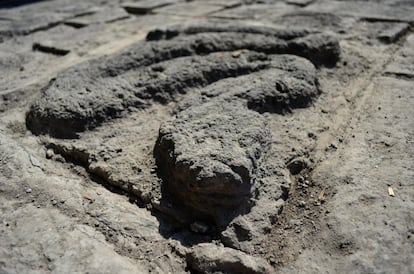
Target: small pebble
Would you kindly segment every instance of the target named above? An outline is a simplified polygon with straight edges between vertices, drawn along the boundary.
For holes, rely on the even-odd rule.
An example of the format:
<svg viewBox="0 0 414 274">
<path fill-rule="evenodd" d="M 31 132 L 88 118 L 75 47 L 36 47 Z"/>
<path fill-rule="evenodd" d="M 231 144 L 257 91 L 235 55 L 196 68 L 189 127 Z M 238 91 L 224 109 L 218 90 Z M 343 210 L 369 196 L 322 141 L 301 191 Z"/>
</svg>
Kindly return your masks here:
<svg viewBox="0 0 414 274">
<path fill-rule="evenodd" d="M 51 159 L 54 155 L 54 151 L 52 149 L 48 149 L 46 152 L 46 157 L 47 159 Z"/>
<path fill-rule="evenodd" d="M 299 202 L 299 207 L 303 207 L 302 208 L 306 206 L 306 202 L 302 200 L 302 201 Z"/>
<path fill-rule="evenodd" d="M 32 191 L 32 189 L 30 188 L 28 188 L 24 191 L 27 193 L 31 193 Z"/>
</svg>

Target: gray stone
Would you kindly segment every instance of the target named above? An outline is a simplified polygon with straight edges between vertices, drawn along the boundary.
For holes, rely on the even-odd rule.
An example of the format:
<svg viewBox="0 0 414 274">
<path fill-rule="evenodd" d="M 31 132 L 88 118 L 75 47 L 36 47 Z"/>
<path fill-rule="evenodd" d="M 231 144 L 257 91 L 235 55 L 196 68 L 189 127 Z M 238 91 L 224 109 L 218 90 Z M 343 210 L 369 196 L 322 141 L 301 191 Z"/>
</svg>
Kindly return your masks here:
<svg viewBox="0 0 414 274">
<path fill-rule="evenodd" d="M 212 21 L 201 21 L 197 22 L 191 22 L 157 28 L 147 33 L 147 41 L 160 40 L 168 40 L 179 36 L 196 34 L 201 33 L 237 33 L 260 34 L 270 36 L 272 36 L 283 39 L 291 39 L 301 37 L 312 33 L 316 33 L 319 31 L 312 31 L 305 28 L 290 28 L 270 27 L 247 24 L 243 22 L 219 21 L 218 22 Z"/>
<path fill-rule="evenodd" d="M 332 14 L 353 16 L 370 20 L 381 21 L 399 21 L 414 22 L 414 8 L 410 7 L 397 7 L 389 8 L 388 6 L 383 4 L 365 1 L 328 1 L 318 1 L 306 7 L 305 10 L 317 12 L 332 13 Z"/>
<path fill-rule="evenodd" d="M 204 86 L 223 78 L 234 77 L 266 68 L 269 64 L 267 56 L 253 53 L 235 59 L 233 55 L 220 53 L 207 55 L 211 53 L 244 49 L 269 54 L 278 54 L 287 53 L 302 56 L 317 64 L 333 65 L 339 58 L 340 51 L 338 41 L 330 35 L 318 34 L 301 35 L 295 32 L 282 32 L 283 38 L 268 35 L 268 30 L 257 29 L 253 27 L 247 28 L 248 33 L 244 33 L 242 28 L 229 33 L 202 32 L 183 36 L 166 41 L 162 40 L 136 44 L 123 52 L 115 55 L 96 59 L 76 66 L 60 73 L 46 88 L 40 99 L 31 106 L 27 116 L 27 127 L 37 134 L 46 133 L 59 137 L 76 137 L 79 132 L 94 128 L 106 121 L 119 117 L 132 110 L 145 108 L 154 100 L 168 103 L 177 93 L 185 93 L 187 88 Z M 287 35 L 300 35 L 296 38 L 286 38 Z"/>
<path fill-rule="evenodd" d="M 305 29 L 287 29 L 248 25 L 242 23 L 238 24 L 230 23 L 212 23 L 200 22 L 202 23 L 180 25 L 157 29 L 150 32 L 147 36 L 147 40 L 156 40 L 169 39 L 183 35 L 208 34 L 213 35 L 217 32 L 227 38 L 241 34 L 245 36 L 238 38 L 234 37 L 234 39 L 242 39 L 247 42 L 251 33 L 256 35 L 256 45 L 252 47 L 247 43 L 244 48 L 261 52 L 270 53 L 286 53 L 293 54 L 307 58 L 315 64 L 320 65 L 324 64 L 329 65 L 334 65 L 338 60 L 340 56 L 340 48 L 338 40 L 331 34 L 314 31 L 310 31 Z M 286 45 L 278 44 L 270 48 L 273 43 L 270 39 L 266 45 L 262 43 L 261 39 L 266 40 L 259 36 L 261 35 L 274 37 L 286 41 Z"/>
<path fill-rule="evenodd" d="M 228 19 L 241 19 L 239 20 L 248 19 L 256 19 L 268 16 L 272 16 L 276 17 L 293 11 L 294 7 L 279 1 L 273 4 L 259 4 L 243 5 L 238 7 L 217 12 L 210 15 L 212 17 Z"/>
<path fill-rule="evenodd" d="M 11 202 L 2 200 L 3 209 L 0 215 L 3 221 L 0 225 L 0 238 L 2 245 L 0 252 L 0 270 L 4 273 L 25 273 L 29 272 L 40 273 L 46 270 L 55 273 L 86 272 L 91 273 L 145 273 L 144 268 L 127 258 L 121 256 L 114 251 L 112 246 L 105 242 L 105 236 L 87 225 L 77 224 L 57 210 L 37 208 L 32 205 L 27 205 L 17 208 Z M 6 227 L 6 223 L 11 224 Z"/>
<path fill-rule="evenodd" d="M 326 31 L 333 31 L 337 33 L 342 33 L 347 32 L 351 29 L 353 24 L 357 19 L 349 17 L 342 17 L 339 15 L 327 13 L 300 10 L 298 11 L 291 12 L 279 17 L 268 16 L 267 18 L 279 26 L 285 26 L 285 28 L 295 28 L 311 30 Z"/>
<path fill-rule="evenodd" d="M 257 274 L 272 273 L 273 271 L 272 267 L 265 261 L 263 259 L 251 256 L 239 251 L 230 248 L 222 247 L 212 244 L 200 244 L 192 248 L 191 252 L 187 256 L 187 262 L 190 268 L 201 273 L 234 273 Z"/>
<path fill-rule="evenodd" d="M 303 58 L 290 55 L 276 55 L 271 57 L 270 69 L 254 72 L 250 74 L 218 81 L 198 91 L 187 95 L 178 104 L 177 111 L 183 110 L 189 107 L 198 105 L 216 98 L 220 98 L 229 102 L 238 99 L 245 102 L 247 107 L 259 112 L 285 113 L 295 108 L 306 107 L 320 94 L 315 68 L 310 62 Z"/>
<path fill-rule="evenodd" d="M 414 35 L 410 33 L 407 37 L 406 41 L 401 49 L 397 53 L 393 61 L 386 66 L 385 70 L 385 74 L 406 77 L 410 78 L 414 78 Z"/>
<path fill-rule="evenodd" d="M 60 137 L 74 137 L 77 132 L 96 127 L 102 122 L 122 115 L 128 107 L 145 108 L 149 104 L 148 100 L 153 99 L 163 102 L 169 102 L 175 94 L 186 92 L 186 88 L 208 84 L 222 77 L 235 76 L 266 68 L 266 61 L 261 58 L 242 58 L 234 59 L 229 53 L 226 58 L 217 56 L 203 57 L 187 57 L 178 59 L 174 61 L 168 61 L 134 71 L 123 73 L 109 64 L 105 66 L 106 70 L 96 71 L 99 67 L 100 61 L 96 62 L 96 66 L 85 64 L 66 71 L 52 81 L 42 97 L 32 107 L 28 114 L 27 120 L 29 128 L 36 133 L 47 133 Z M 119 73 L 117 77 L 107 75 L 106 74 Z M 115 58 L 108 62 L 115 62 Z M 120 64 L 123 58 L 119 57 Z"/>
<path fill-rule="evenodd" d="M 0 20 L 0 40 L 9 38 L 14 36 L 25 35 L 55 27 L 64 21 L 81 15 L 93 13 L 91 10 L 92 7 L 97 5 L 98 0 L 84 1 L 75 3 L 69 0 L 61 0 L 57 6 L 53 1 L 39 1 L 38 3 L 31 5 L 22 5 L 12 9 L 0 9 L 0 18 L 6 18 L 6 20 Z"/>
<path fill-rule="evenodd" d="M 164 179 L 164 193 L 173 196 L 175 203 L 183 206 L 193 218 L 204 220 L 220 227 L 227 224 L 231 219 L 250 208 L 253 188 L 258 175 L 257 170 L 260 164 L 264 160 L 266 152 L 270 147 L 271 137 L 265 119 L 255 112 L 246 109 L 239 103 L 235 102 L 231 104 L 216 100 L 178 113 L 176 119 L 163 125 L 160 129 L 160 133 L 155 149 L 155 154 L 160 172 Z"/>
</svg>

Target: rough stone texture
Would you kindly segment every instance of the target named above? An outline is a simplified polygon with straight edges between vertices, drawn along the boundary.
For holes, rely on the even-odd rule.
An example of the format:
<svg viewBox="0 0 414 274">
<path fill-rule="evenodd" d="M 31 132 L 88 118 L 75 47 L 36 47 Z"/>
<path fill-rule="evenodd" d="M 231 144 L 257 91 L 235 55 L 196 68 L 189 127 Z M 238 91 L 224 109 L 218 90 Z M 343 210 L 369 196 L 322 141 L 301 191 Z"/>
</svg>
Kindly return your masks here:
<svg viewBox="0 0 414 274">
<path fill-rule="evenodd" d="M 386 43 L 393 43 L 395 42 L 407 33 L 409 29 L 409 25 L 405 23 L 399 23 L 392 27 L 393 28 L 386 29 L 379 34 L 378 39 Z"/>
<path fill-rule="evenodd" d="M 413 63 L 414 59 L 414 35 L 410 34 L 407 38 L 405 43 L 396 56 L 393 61 L 388 64 L 385 70 L 386 74 L 394 75 L 398 75 L 403 77 L 412 78 L 414 77 L 414 67 Z"/>
<path fill-rule="evenodd" d="M 363 113 L 359 121 L 353 120 L 350 143 L 351 149 L 340 149 L 314 171 L 315 180 L 324 181 L 329 193 L 326 201 L 331 210 L 323 220 L 323 225 L 330 227 L 326 235 L 319 235 L 316 241 L 325 248 L 304 251 L 297 260 L 281 272 L 306 272 L 315 273 L 331 268 L 333 272 L 384 273 L 390 272 L 409 273 L 413 271 L 414 248 L 412 223 L 414 222 L 414 204 L 412 200 L 414 171 L 411 159 L 414 155 L 412 131 L 408 132 L 404 129 L 413 127 L 412 95 L 410 100 L 404 100 L 404 95 L 410 93 L 412 81 L 381 77 L 374 79 L 374 85 L 367 89 L 372 98 L 363 109 L 359 110 Z M 389 122 L 389 113 L 395 113 L 398 117 L 394 124 Z M 388 190 L 389 185 L 394 190 L 395 197 L 390 196 Z M 353 195 L 346 194 L 353 190 Z M 404 166 L 409 168 L 403 172 Z M 349 159 L 345 163 L 342 159 Z M 341 162 L 341 168 L 337 167 Z"/>
<path fill-rule="evenodd" d="M 262 259 L 253 257 L 236 250 L 211 244 L 200 244 L 192 248 L 191 252 L 187 256 L 187 260 L 191 269 L 203 273 L 215 273 L 219 272 L 224 273 L 271 273 L 271 267 L 264 261 Z"/>
<path fill-rule="evenodd" d="M 412 117 L 413 43 L 412 27 L 414 2 L 406 0 L 327 1 L 323 0 L 258 0 L 220 1 L 213 0 L 173 1 L 168 9 L 181 14 L 157 13 L 164 8 L 155 7 L 145 14 L 126 14 L 123 6 L 128 0 L 81 0 L 15 1 L 5 0 L 0 5 L 0 266 L 0 273 L 106 273 L 181 273 L 198 272 L 196 266 L 208 268 L 227 258 L 227 263 L 210 272 L 224 273 L 230 265 L 254 270 L 247 256 L 258 262 L 264 260 L 272 266 L 271 273 L 413 273 L 413 186 Z M 165 189 L 160 188 L 169 182 L 159 173 L 153 151 L 158 138 L 161 124 L 172 124 L 175 117 L 188 110 L 202 109 L 207 104 L 219 106 L 224 103 L 264 120 L 271 137 L 265 158 L 252 173 L 255 178 L 244 214 L 230 217 L 218 231 L 201 213 L 189 212 L 189 206 L 178 205 Z M 80 93 L 87 87 L 95 94 L 87 99 L 94 107 L 85 109 L 86 117 L 98 117 L 94 111 L 116 104 L 125 108 L 118 113 L 107 113 L 99 124 L 93 118 L 80 132 L 60 125 L 63 133 L 76 139 L 54 139 L 51 128 L 59 127 L 44 120 L 42 124 L 44 135 L 38 136 L 27 130 L 25 113 L 41 99 L 63 98 L 59 93 L 73 94 L 60 102 L 59 108 L 68 118 L 75 105 L 85 106 Z M 339 48 L 323 37 L 328 32 L 340 45 L 340 57 L 334 65 L 319 61 Z M 188 260 L 200 245 L 213 253 L 200 263 Z M 51 80 L 75 84 L 73 89 L 52 88 Z M 161 38 L 151 41 L 152 30 L 161 30 Z M 223 10 L 205 14 L 204 6 Z M 138 4 L 155 4 L 159 1 L 132 1 Z M 193 7 L 184 11 L 176 11 L 182 6 Z M 109 88 L 113 85 L 119 88 L 114 94 Z M 193 150 L 203 147 L 193 143 Z M 128 95 L 119 99 L 118 93 Z M 72 78 L 67 74 L 76 70 Z M 189 118 L 187 124 L 196 123 Z M 123 88 L 130 85 L 133 91 Z"/>
<path fill-rule="evenodd" d="M 303 36 L 313 32 L 304 28 L 298 29 L 281 28 L 261 26 L 251 25 L 240 22 L 240 24 L 236 24 L 232 22 L 224 21 L 213 22 L 205 21 L 195 22 L 191 22 L 154 29 L 147 34 L 147 40 L 150 41 L 163 39 L 168 40 L 178 36 L 195 34 L 200 33 L 240 33 L 259 34 L 277 37 L 283 39 L 291 39 Z"/>
<path fill-rule="evenodd" d="M 286 4 L 281 1 L 278 1 L 271 4 L 257 4 L 251 3 L 253 4 L 247 6 L 243 5 L 232 9 L 228 9 L 214 13 L 210 15 L 211 17 L 229 19 L 253 19 L 251 20 L 262 18 L 266 16 L 279 16 L 292 11 L 294 8 L 291 6 Z"/>
<path fill-rule="evenodd" d="M 259 112 L 285 113 L 295 108 L 303 107 L 307 107 L 320 93 L 315 67 L 306 59 L 290 55 L 278 55 L 276 56 L 271 56 L 271 61 L 268 69 L 235 78 L 225 79 L 214 83 L 198 91 L 187 95 L 178 104 L 177 111 L 183 110 L 189 107 L 202 104 L 215 98 L 219 98 L 230 102 L 237 99 L 242 99 L 249 108 Z"/>
<path fill-rule="evenodd" d="M 306 7 L 305 10 L 328 13 L 336 13 L 336 14 L 353 16 L 375 21 L 400 21 L 413 22 L 414 18 L 413 14 L 414 8 L 409 6 L 403 7 L 396 6 L 390 9 L 387 5 L 368 1 L 319 1 L 315 3 Z M 366 12 L 368 10 L 371 12 Z"/>
<path fill-rule="evenodd" d="M 127 62 L 133 63 L 133 59 L 126 54 L 103 62 L 95 61 L 96 65 L 103 66 L 102 72 L 96 67 L 84 64 L 79 68 L 70 69 L 57 77 L 47 88 L 42 98 L 32 106 L 27 118 L 28 126 L 36 133 L 47 133 L 60 137 L 73 137 L 78 132 L 93 128 L 105 121 L 120 116 L 131 107 L 136 108 L 145 108 L 150 103 L 146 100 L 152 99 L 164 102 L 170 101 L 175 94 L 185 92 L 186 88 L 205 85 L 221 78 L 245 74 L 266 67 L 266 58 L 257 58 L 253 55 L 235 59 L 229 54 L 221 56 L 199 57 L 185 57 L 169 61 L 161 62 L 151 66 L 141 68 L 131 71 L 121 72 L 128 66 Z M 170 50 L 174 55 L 174 50 L 163 45 L 159 50 Z M 141 57 L 143 64 L 152 61 Z M 180 48 L 178 54 L 185 54 L 185 49 Z M 145 48 L 153 53 L 152 45 Z M 138 47 L 137 52 L 146 56 Z M 127 59 L 122 67 L 123 58 Z M 161 53 L 168 56 L 167 51 Z M 120 62 L 115 64 L 116 60 Z"/>
<path fill-rule="evenodd" d="M 147 40 L 151 40 L 170 39 L 177 36 L 185 34 L 189 35 L 201 33 L 208 34 L 221 33 L 226 37 L 233 37 L 242 35 L 241 39 L 246 40 L 253 34 L 256 34 L 256 40 L 251 39 L 257 45 L 249 45 L 249 41 L 245 46 L 238 47 L 240 49 L 244 48 L 267 53 L 284 53 L 293 54 L 307 58 L 317 65 L 334 65 L 338 60 L 340 56 L 340 48 L 337 39 L 329 34 L 297 29 L 276 29 L 265 27 L 240 24 L 236 25 L 232 23 L 201 23 L 197 24 L 190 24 L 182 26 L 175 26 L 154 30 L 147 35 Z M 268 39 L 261 36 L 273 36 L 287 41 L 285 45 L 281 44 L 277 45 L 269 39 L 265 45 L 264 42 Z"/>
<path fill-rule="evenodd" d="M 234 27 L 234 32 L 209 33 L 215 26 L 203 25 L 197 33 L 167 41 L 140 43 L 119 54 L 94 60 L 64 71 L 51 81 L 40 99 L 32 105 L 27 117 L 27 125 L 35 134 L 46 133 L 59 137 L 76 137 L 77 133 L 95 127 L 108 120 L 119 117 L 132 108 L 146 108 L 149 99 L 161 100 L 165 102 L 171 101 L 171 96 L 165 96 L 166 90 L 172 95 L 185 92 L 185 88 L 205 85 L 223 78 L 245 74 L 262 68 L 265 57 L 254 55 L 235 59 L 232 55 L 228 54 L 206 58 L 197 57 L 179 58 L 194 55 L 203 55 L 214 52 L 246 49 L 266 53 L 291 53 L 308 58 L 316 64 L 323 64 L 331 65 L 338 60 L 340 52 L 338 41 L 328 34 L 310 34 L 285 31 L 272 31 L 277 35 L 269 36 L 272 30 L 252 27 L 240 28 Z M 150 35 L 151 38 L 163 38 L 162 32 L 155 32 L 161 35 Z M 191 68 L 189 72 L 181 68 Z M 195 32 L 190 28 L 190 33 Z"/>
<path fill-rule="evenodd" d="M 48 161 L 40 155 L 23 147 L 17 142 L 4 135 L 5 130 L 0 128 L 0 198 L 2 202 L 0 213 L 2 221 L 0 227 L 2 245 L 0 249 L 0 273 L 20 273 L 24 272 L 43 273 L 69 273 L 75 271 L 97 273 L 147 273 L 151 271 L 162 274 L 171 270 L 171 266 L 176 258 L 163 258 L 168 246 L 157 232 L 160 225 L 154 216 L 144 209 L 139 208 L 121 197 L 90 181 L 86 183 L 63 168 L 54 166 L 53 161 Z M 151 260 L 142 260 L 138 263 L 131 257 L 117 253 L 118 247 L 127 245 L 130 252 L 140 254 L 142 249 L 157 246 Z M 17 175 L 16 170 L 21 170 Z"/>
<path fill-rule="evenodd" d="M 194 108 L 190 108 L 178 114 L 176 119 L 161 126 L 158 140 L 155 149 L 155 154 L 160 172 L 165 179 L 163 187 L 173 196 L 177 204 L 182 204 L 191 212 L 192 218 L 208 221 L 220 227 L 227 224 L 234 216 L 248 211 L 254 191 L 254 184 L 257 177 L 258 168 L 270 146 L 270 135 L 265 120 L 258 114 L 245 109 L 241 104 L 229 104 L 225 102 L 213 101 Z"/>
<path fill-rule="evenodd" d="M 105 241 L 104 235 L 87 225 L 75 224 L 57 210 L 39 209 L 31 205 L 15 209 L 16 203 L 8 203 L 2 204 L 1 214 L 3 222 L 0 226 L 2 247 L 0 251 L 0 270 L 4 273 L 40 273 L 44 271 L 55 273 L 85 272 L 92 273 L 146 273 L 146 271 L 129 260 L 111 251 L 112 249 Z"/>
<path fill-rule="evenodd" d="M 279 17 L 272 16 L 268 16 L 268 19 L 279 26 L 292 27 L 293 26 L 300 29 L 315 30 L 322 31 L 333 31 L 337 33 L 343 33 L 351 28 L 356 19 L 351 17 L 341 17 L 335 14 L 330 13 L 326 13 L 315 11 L 308 11 L 300 10 L 291 12 Z"/>
<path fill-rule="evenodd" d="M 93 24 L 98 24 L 109 23 L 128 18 L 129 16 L 127 12 L 123 9 L 119 8 L 112 8 L 110 9 L 98 9 L 95 13 L 95 10 L 92 14 L 88 14 L 81 16 L 76 17 L 71 19 L 65 20 L 64 24 L 77 28 L 81 28 Z"/>
<path fill-rule="evenodd" d="M 99 5 L 100 0 L 87 1 L 79 2 L 75 4 L 69 0 L 62 0 L 58 5 L 53 1 L 39 1 L 34 5 L 22 5 L 12 8 L 5 8 L 0 10 L 0 17 L 4 19 L 0 21 L 0 41 L 9 39 L 14 36 L 25 35 L 54 27 L 66 20 L 82 15 L 93 13 Z"/>
</svg>

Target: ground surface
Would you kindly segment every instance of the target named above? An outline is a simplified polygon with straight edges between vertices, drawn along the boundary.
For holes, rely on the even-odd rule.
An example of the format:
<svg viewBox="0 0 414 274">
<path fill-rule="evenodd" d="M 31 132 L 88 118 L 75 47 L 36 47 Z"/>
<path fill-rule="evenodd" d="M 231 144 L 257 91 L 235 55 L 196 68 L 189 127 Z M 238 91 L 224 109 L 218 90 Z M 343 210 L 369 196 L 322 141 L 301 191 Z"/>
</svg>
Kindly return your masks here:
<svg viewBox="0 0 414 274">
<path fill-rule="evenodd" d="M 211 0 L 104 1 L 49 0 L 45 1 L 1 1 L 0 13 L 0 273 L 414 273 L 414 32 L 414 2 L 407 0 L 342 1 L 310 0 L 217 1 Z"/>
</svg>

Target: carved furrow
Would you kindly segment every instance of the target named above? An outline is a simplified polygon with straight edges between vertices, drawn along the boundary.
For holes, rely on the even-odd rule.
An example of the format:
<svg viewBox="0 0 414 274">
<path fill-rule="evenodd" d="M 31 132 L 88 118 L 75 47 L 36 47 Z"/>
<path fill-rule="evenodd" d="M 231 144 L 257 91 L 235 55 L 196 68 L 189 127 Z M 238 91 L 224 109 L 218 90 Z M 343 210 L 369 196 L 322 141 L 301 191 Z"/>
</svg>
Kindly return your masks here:
<svg viewBox="0 0 414 274">
<path fill-rule="evenodd" d="M 295 108 L 307 107 L 320 93 L 315 67 L 306 59 L 290 55 L 279 55 L 275 56 L 271 56 L 272 60 L 269 69 L 234 78 L 224 79 L 198 91 L 193 92 L 180 101 L 177 106 L 177 112 L 184 110 L 192 106 L 200 105 L 215 98 L 220 98 L 223 100 L 230 102 L 234 100 L 243 100 L 245 105 L 249 108 L 259 112 L 285 113 Z"/>
<path fill-rule="evenodd" d="M 315 31 L 304 29 L 296 29 L 276 28 L 261 26 L 247 25 L 241 22 L 237 24 L 230 22 L 204 22 L 192 23 L 175 25 L 155 29 L 149 32 L 147 36 L 147 41 L 162 40 L 168 40 L 179 36 L 203 33 L 218 33 L 222 32 L 231 33 L 229 32 L 238 33 L 261 34 L 276 37 L 283 39 L 291 39 L 304 36 L 313 33 L 317 33 Z"/>
<path fill-rule="evenodd" d="M 261 26 L 246 25 L 242 23 L 238 24 L 218 22 L 201 22 L 197 23 L 192 23 L 185 25 L 175 25 L 156 29 L 148 33 L 147 40 L 150 41 L 168 40 L 179 37 L 204 34 L 208 36 L 212 36 L 218 33 L 223 37 L 233 37 L 243 35 L 257 35 L 258 39 L 262 36 L 277 38 L 287 42 L 287 46 L 285 49 L 277 47 L 270 40 L 271 49 L 263 47 L 258 43 L 256 48 L 251 50 L 262 51 L 269 53 L 287 53 L 301 56 L 310 60 L 317 65 L 326 65 L 330 66 L 335 64 L 339 58 L 340 53 L 339 44 L 336 38 L 329 34 L 307 29 L 284 29 Z"/>
</svg>

